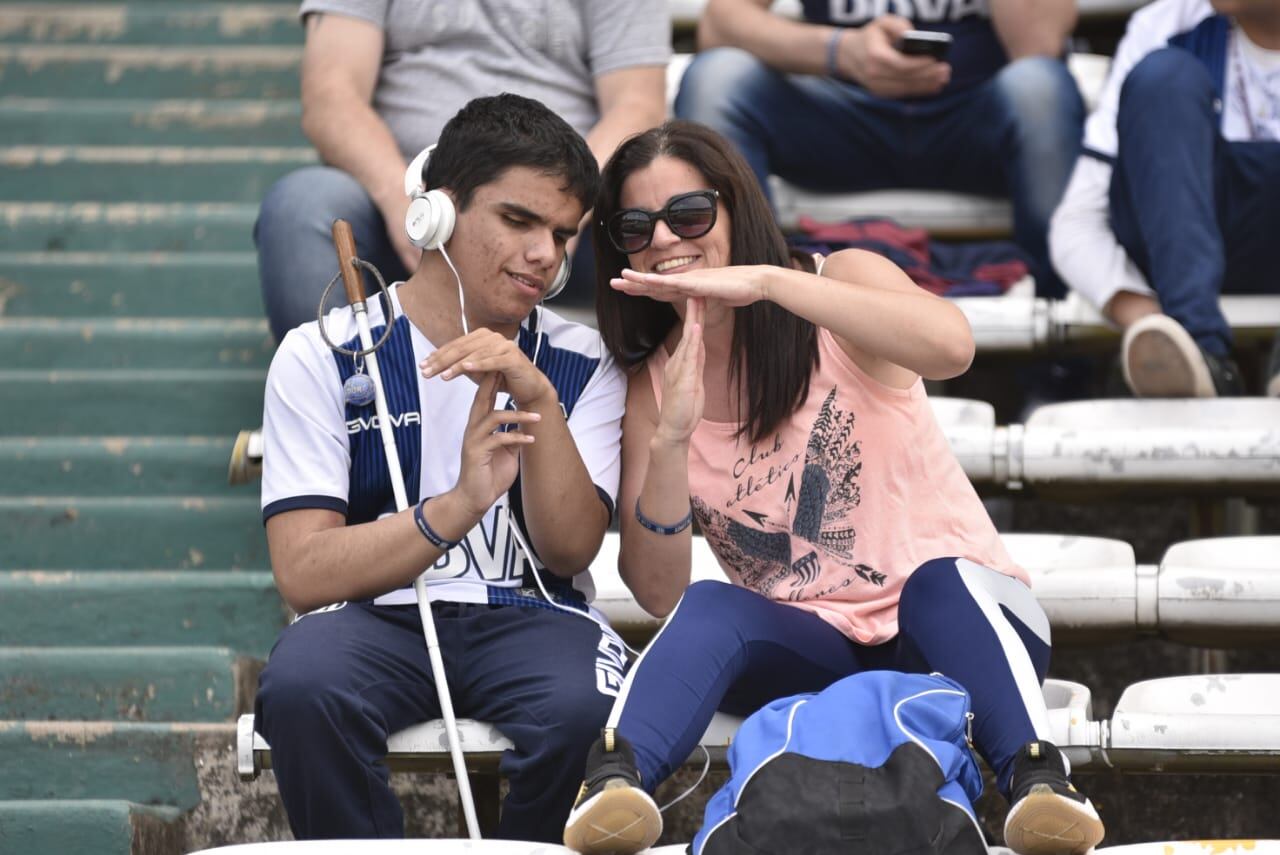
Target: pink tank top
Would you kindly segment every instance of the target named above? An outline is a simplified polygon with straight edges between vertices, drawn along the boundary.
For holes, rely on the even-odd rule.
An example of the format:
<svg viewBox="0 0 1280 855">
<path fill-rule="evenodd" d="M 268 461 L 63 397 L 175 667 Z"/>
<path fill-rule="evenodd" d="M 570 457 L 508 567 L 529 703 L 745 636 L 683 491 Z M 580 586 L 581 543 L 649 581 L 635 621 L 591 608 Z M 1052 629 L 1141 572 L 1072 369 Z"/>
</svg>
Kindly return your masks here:
<svg viewBox="0 0 1280 855">
<path fill-rule="evenodd" d="M 808 399 L 772 436 L 758 443 L 734 436 L 736 425 L 702 420 L 690 439 L 689 482 L 695 517 L 729 579 L 772 599 L 813 612 L 859 644 L 877 644 L 897 635 L 897 605 L 904 581 L 920 565 L 933 558 L 961 557 L 1029 583 L 1028 575 L 1008 556 L 995 528 L 936 421 L 920 379 L 909 389 L 888 388 L 861 371 L 826 330 L 819 330 L 820 365 L 812 375 Z M 660 346 L 646 362 L 659 404 L 667 351 Z"/>
</svg>

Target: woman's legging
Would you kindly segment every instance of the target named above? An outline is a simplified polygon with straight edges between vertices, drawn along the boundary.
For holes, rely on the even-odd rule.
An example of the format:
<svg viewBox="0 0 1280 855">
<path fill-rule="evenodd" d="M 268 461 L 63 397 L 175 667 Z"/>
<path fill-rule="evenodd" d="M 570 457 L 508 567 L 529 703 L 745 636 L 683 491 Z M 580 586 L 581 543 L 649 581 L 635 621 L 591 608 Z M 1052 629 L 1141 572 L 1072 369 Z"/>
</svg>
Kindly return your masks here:
<svg viewBox="0 0 1280 855">
<path fill-rule="evenodd" d="M 1000 791 L 1007 796 L 1013 757 L 1026 742 L 1051 737 L 1041 688 L 1050 656 L 1049 622 L 1028 588 L 1020 581 L 962 558 L 937 558 L 922 564 L 907 580 L 900 594 L 898 636 L 874 647 L 853 642 L 816 615 L 725 582 L 701 581 L 690 586 L 665 624 L 629 672 L 608 721 L 633 745 L 644 786 L 651 791 L 691 754 L 717 709 L 743 716 L 782 696 L 820 691 L 840 678 L 866 670 L 894 670 L 922 673 L 939 672 L 959 682 L 971 694 L 975 745 L 996 773 Z M 850 724 L 856 726 L 860 711 L 850 710 Z"/>
</svg>

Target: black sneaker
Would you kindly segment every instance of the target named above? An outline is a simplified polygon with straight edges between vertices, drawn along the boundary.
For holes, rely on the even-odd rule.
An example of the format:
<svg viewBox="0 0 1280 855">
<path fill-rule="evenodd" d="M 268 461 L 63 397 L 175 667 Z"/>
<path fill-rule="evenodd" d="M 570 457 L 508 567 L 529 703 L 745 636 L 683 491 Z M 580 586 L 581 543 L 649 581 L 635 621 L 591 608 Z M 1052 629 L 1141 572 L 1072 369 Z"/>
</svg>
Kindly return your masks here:
<svg viewBox="0 0 1280 855">
<path fill-rule="evenodd" d="M 1243 394 L 1243 385 L 1238 367 L 1230 357 L 1218 357 L 1201 349 L 1187 331 L 1175 320 L 1163 314 L 1153 314 L 1142 318 L 1125 331 L 1122 344 L 1122 364 L 1125 381 L 1135 396 L 1141 398 L 1180 398 L 1238 396 Z"/>
<path fill-rule="evenodd" d="M 589 750 L 586 777 L 565 827 L 564 843 L 567 848 L 584 855 L 632 855 L 651 846 L 660 836 L 663 825 L 661 815 L 655 802 L 642 788 L 632 748 L 613 728 L 606 728 Z"/>
<path fill-rule="evenodd" d="M 1074 789 L 1066 774 L 1066 764 L 1057 747 L 1046 741 L 1033 741 L 1023 747 L 1015 757 L 1011 783 L 1011 806 L 1004 828 L 1005 844 L 1019 855 L 1081 855 L 1090 851 L 1104 836 L 1104 827 L 1090 801 Z"/>
<path fill-rule="evenodd" d="M 1270 354 L 1266 375 L 1268 379 L 1265 394 L 1271 397 L 1280 397 L 1280 333 L 1277 333 Z"/>
</svg>

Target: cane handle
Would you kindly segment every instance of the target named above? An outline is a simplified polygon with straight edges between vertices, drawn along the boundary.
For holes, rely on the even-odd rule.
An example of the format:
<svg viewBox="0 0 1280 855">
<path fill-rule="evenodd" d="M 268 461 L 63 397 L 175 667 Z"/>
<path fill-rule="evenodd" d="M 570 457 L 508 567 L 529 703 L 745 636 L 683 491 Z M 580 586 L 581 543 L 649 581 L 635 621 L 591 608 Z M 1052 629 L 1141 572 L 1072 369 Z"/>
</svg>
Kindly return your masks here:
<svg viewBox="0 0 1280 855">
<path fill-rule="evenodd" d="M 361 275 L 353 260 L 358 258 L 356 244 L 352 230 L 348 222 L 342 219 L 336 219 L 333 224 L 332 232 L 348 302 L 353 305 L 364 301 L 364 292 Z"/>
</svg>

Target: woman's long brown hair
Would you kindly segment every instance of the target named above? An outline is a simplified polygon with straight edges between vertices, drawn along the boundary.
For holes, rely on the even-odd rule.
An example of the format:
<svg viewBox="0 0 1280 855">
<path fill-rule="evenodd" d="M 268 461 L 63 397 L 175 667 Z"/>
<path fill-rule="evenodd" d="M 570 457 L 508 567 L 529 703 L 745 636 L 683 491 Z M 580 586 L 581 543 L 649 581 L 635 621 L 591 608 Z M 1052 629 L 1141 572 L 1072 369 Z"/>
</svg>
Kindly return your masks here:
<svg viewBox="0 0 1280 855">
<path fill-rule="evenodd" d="M 604 224 L 620 209 L 621 188 L 627 178 L 664 155 L 683 161 L 702 173 L 709 187 L 718 191 L 729 217 L 731 265 L 769 264 L 784 267 L 793 267 L 792 255 L 753 173 L 729 141 L 702 125 L 675 119 L 623 142 L 605 166 L 595 209 L 596 224 L 593 233 L 597 272 L 596 306 L 600 332 L 613 357 L 628 370 L 640 365 L 664 340 L 679 319 L 671 304 L 617 292 L 609 284 L 629 262 L 608 240 Z M 767 300 L 735 309 L 729 373 L 734 389 L 747 388 L 745 406 L 738 400 L 740 433 L 753 442 L 765 439 L 807 399 L 811 374 L 818 363 L 817 331 L 813 324 Z"/>
</svg>

